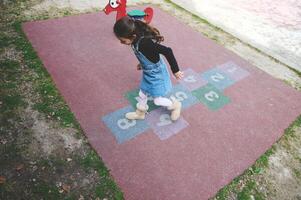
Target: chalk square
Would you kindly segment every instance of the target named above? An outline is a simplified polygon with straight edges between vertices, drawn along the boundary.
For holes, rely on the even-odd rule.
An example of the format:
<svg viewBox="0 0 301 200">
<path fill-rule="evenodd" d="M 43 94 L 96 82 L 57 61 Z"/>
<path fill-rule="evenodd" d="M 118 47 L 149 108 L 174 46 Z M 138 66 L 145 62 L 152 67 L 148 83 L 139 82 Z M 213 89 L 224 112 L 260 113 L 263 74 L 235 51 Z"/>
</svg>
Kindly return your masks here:
<svg viewBox="0 0 301 200">
<path fill-rule="evenodd" d="M 149 125 L 153 130 L 156 135 L 162 140 L 168 139 L 170 137 L 178 133 L 189 125 L 187 121 L 185 121 L 182 116 L 176 121 L 173 122 L 170 118 L 170 113 L 172 112 L 163 107 L 160 108 L 153 111 L 147 115 L 146 120 Z"/>
<path fill-rule="evenodd" d="M 201 87 L 207 84 L 207 81 L 202 79 L 199 75 L 199 74 L 195 72 L 195 71 L 189 68 L 185 70 L 184 71 L 184 78 L 180 80 L 180 84 L 181 84 L 190 91 L 192 91 Z"/>
<path fill-rule="evenodd" d="M 217 69 L 219 69 L 229 76 L 230 78 L 236 82 L 243 79 L 251 74 L 246 70 L 240 67 L 235 63 L 231 61 L 228 62 L 221 65 L 217 66 Z"/>
<path fill-rule="evenodd" d="M 200 74 L 201 77 L 213 85 L 218 89 L 223 90 L 228 87 L 235 83 L 234 80 L 233 80 L 221 70 L 217 68 L 214 68 Z"/>
<path fill-rule="evenodd" d="M 136 105 L 138 101 L 137 98 L 138 100 L 139 93 L 139 89 L 135 89 L 135 90 L 130 91 L 125 94 L 125 99 L 126 97 L 134 109 L 136 109 Z M 148 97 L 148 101 L 147 103 L 149 107 L 148 112 L 149 112 L 158 108 L 159 107 L 155 105 L 152 97 Z"/>
<path fill-rule="evenodd" d="M 177 84 L 173 86 L 172 91 L 166 96 L 170 98 L 173 97 L 175 98 L 182 103 L 182 109 L 185 109 L 193 105 L 198 103 L 199 102 L 197 98 L 196 97 L 192 95 L 193 94 L 182 85 L 181 84 Z"/>
<path fill-rule="evenodd" d="M 146 131 L 149 127 L 145 120 L 129 120 L 125 118 L 125 113 L 130 112 L 134 111 L 134 110 L 131 105 L 126 107 L 118 110 L 107 115 L 102 118 L 102 120 L 105 124 L 111 131 L 115 137 L 118 143 L 120 144 L 129 140 Z"/>
<path fill-rule="evenodd" d="M 219 109 L 223 107 L 225 105 L 229 103 L 230 103 L 230 98 L 226 97 L 228 96 L 223 95 L 223 93 L 212 85 L 210 83 L 205 86 L 193 91 L 192 94 L 196 96 L 202 103 L 206 105 L 209 109 L 214 111 Z"/>
</svg>

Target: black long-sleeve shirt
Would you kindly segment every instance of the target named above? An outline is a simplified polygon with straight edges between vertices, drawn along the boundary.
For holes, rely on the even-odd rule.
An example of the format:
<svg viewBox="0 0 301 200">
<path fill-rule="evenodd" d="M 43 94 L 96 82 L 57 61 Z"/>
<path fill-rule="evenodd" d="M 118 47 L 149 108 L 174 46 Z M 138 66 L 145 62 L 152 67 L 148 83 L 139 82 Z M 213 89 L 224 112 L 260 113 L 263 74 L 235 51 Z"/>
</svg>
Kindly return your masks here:
<svg viewBox="0 0 301 200">
<path fill-rule="evenodd" d="M 166 58 L 171 68 L 171 70 L 174 74 L 175 73 L 179 71 L 179 68 L 176 60 L 172 50 L 171 48 L 164 46 L 158 43 L 155 43 L 152 39 L 148 38 L 142 38 L 138 46 L 138 50 L 150 61 L 154 63 L 157 63 L 160 59 L 160 54 L 164 55 Z"/>
</svg>

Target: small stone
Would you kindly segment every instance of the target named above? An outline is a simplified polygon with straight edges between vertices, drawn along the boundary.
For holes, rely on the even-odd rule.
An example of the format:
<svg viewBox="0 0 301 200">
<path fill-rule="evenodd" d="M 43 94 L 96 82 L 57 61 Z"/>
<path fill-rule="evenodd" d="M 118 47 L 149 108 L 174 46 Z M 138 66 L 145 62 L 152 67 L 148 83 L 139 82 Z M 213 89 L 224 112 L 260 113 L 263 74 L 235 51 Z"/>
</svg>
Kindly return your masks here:
<svg viewBox="0 0 301 200">
<path fill-rule="evenodd" d="M 31 161 L 29 162 L 31 165 L 35 165 L 37 163 L 35 161 Z"/>
<path fill-rule="evenodd" d="M 67 158 L 67 162 L 69 162 L 73 160 L 71 158 Z"/>
<path fill-rule="evenodd" d="M 35 171 L 39 168 L 37 166 L 33 166 L 32 170 Z"/>
<path fill-rule="evenodd" d="M 57 182 L 56 185 L 57 187 L 61 187 L 62 185 L 62 183 L 61 182 Z"/>
</svg>

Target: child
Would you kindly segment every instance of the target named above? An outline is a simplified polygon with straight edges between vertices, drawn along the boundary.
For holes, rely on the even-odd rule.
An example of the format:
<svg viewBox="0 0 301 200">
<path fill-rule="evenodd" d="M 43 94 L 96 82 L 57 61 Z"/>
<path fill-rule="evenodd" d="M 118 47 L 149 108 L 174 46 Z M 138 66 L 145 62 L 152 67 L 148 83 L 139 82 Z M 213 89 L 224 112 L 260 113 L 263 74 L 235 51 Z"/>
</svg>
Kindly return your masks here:
<svg viewBox="0 0 301 200">
<path fill-rule="evenodd" d="M 164 97 L 172 88 L 169 72 L 163 59 L 160 54 L 164 55 L 169 63 L 172 71 L 177 80 L 183 78 L 183 72 L 180 71 L 176 60 L 171 49 L 159 44 L 164 39 L 156 28 L 154 28 L 139 20 L 134 20 L 129 17 L 123 17 L 114 24 L 114 33 L 121 43 L 127 45 L 131 45 L 132 48 L 140 64 L 137 65 L 137 69 L 142 71 L 142 79 L 140 85 L 139 97 L 136 112 L 131 112 L 126 114 L 126 118 L 131 120 L 144 119 L 148 108 L 147 102 L 148 96 L 153 97 L 155 105 L 167 107 L 168 110 L 171 110 L 171 120 L 175 121 L 180 117 L 181 107 L 181 103 L 174 98 L 169 99 Z"/>
</svg>

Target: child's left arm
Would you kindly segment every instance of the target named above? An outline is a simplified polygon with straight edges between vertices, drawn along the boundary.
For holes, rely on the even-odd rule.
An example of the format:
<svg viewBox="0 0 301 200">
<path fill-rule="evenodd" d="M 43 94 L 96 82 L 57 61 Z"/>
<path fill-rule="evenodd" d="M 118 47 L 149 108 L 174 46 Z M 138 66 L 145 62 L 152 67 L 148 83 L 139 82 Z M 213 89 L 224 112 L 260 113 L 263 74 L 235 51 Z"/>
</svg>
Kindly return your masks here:
<svg viewBox="0 0 301 200">
<path fill-rule="evenodd" d="M 166 58 L 170 66 L 173 73 L 177 80 L 179 80 L 183 78 L 184 77 L 184 73 L 181 71 L 180 70 L 178 64 L 171 48 L 169 47 L 164 46 L 160 44 L 156 43 L 156 48 L 160 54 L 163 54 Z"/>
<path fill-rule="evenodd" d="M 174 75 L 178 81 L 179 80 L 182 79 L 184 77 L 184 73 L 181 71 L 177 71 L 179 72 L 174 73 Z"/>
<path fill-rule="evenodd" d="M 150 39 L 148 38 L 144 38 L 140 43 L 139 50 L 151 61 L 155 63 L 159 61 L 160 57 L 160 54 L 164 55 L 166 58 L 170 66 L 171 70 L 176 78 L 176 79 L 180 80 L 179 79 L 183 78 L 184 75 L 182 71 L 179 70 L 178 64 L 173 53 L 172 49 L 163 45 L 154 42 Z"/>
</svg>

